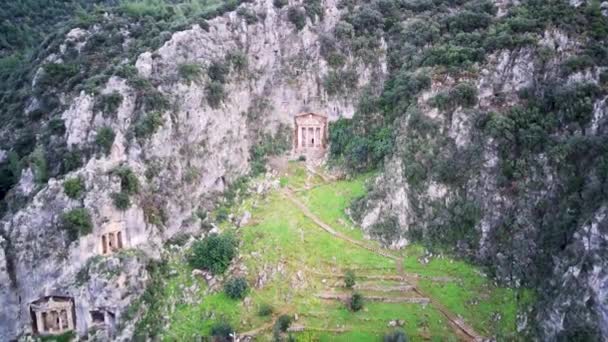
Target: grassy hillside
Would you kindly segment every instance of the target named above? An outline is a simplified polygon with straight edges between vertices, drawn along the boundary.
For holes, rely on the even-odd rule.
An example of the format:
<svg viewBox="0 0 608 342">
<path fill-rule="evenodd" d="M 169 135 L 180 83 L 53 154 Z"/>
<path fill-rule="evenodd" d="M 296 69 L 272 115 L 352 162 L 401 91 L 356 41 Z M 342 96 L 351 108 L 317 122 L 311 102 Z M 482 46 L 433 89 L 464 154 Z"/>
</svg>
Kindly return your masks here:
<svg viewBox="0 0 608 342">
<path fill-rule="evenodd" d="M 468 264 L 440 256 L 424 256 L 424 248 L 412 246 L 403 251 L 382 250 L 376 243 L 364 240 L 359 229 L 353 227 L 344 211 L 352 200 L 364 194 L 366 175 L 347 181 L 326 181 L 309 173 L 299 164 L 293 163 L 280 181 L 281 187 L 265 195 L 253 195 L 231 209 L 237 218 L 246 211 L 253 214 L 247 226 L 236 229 L 225 222 L 223 229 L 236 232 L 240 243 L 236 265 L 224 279 L 243 274 L 252 288 L 244 301 L 229 299 L 217 284 L 210 288 L 202 277 L 192 275 L 192 269 L 186 262 L 187 249 L 168 248 L 165 274 L 150 301 L 156 303 L 146 317 L 169 317 L 163 323 L 147 318 L 148 325 L 140 325 L 141 331 L 156 331 L 162 340 L 187 340 L 197 336 L 208 336 L 219 322 L 227 322 L 237 333 L 255 335 L 261 340 L 271 340 L 273 333 L 274 320 L 282 313 L 298 318 L 292 324 L 292 336 L 299 340 L 344 341 L 361 341 L 380 340 L 386 333 L 401 328 L 413 340 L 457 340 L 463 336 L 441 310 L 446 311 L 453 318 L 462 318 L 466 325 L 482 336 L 516 337 L 515 320 L 519 304 L 517 293 L 511 289 L 495 287 L 479 270 Z M 366 299 L 362 310 L 353 313 L 341 300 L 322 299 L 318 297 L 349 298 L 353 291 L 344 286 L 344 274 L 351 269 L 356 277 L 355 291 L 360 292 Z M 306 206 L 315 217 L 330 225 L 339 235 L 334 235 L 318 226 L 289 196 Z M 274 315 L 260 316 L 260 307 L 273 307 Z M 401 302 L 428 297 L 434 301 L 425 304 Z M 387 327 L 392 320 L 403 327 Z M 373 297 L 397 302 L 383 302 Z"/>
</svg>

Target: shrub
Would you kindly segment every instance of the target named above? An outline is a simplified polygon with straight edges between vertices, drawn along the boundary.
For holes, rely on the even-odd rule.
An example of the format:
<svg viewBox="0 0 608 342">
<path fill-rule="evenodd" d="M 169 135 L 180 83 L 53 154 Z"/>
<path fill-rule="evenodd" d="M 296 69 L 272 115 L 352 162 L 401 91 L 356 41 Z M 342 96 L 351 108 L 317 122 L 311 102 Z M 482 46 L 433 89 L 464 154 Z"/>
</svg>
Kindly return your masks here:
<svg viewBox="0 0 608 342">
<path fill-rule="evenodd" d="M 222 84 L 226 82 L 226 78 L 229 73 L 229 66 L 225 63 L 218 61 L 213 61 L 209 66 L 207 72 L 209 78 L 213 81 L 218 82 Z"/>
<path fill-rule="evenodd" d="M 243 299 L 246 295 L 248 291 L 249 287 L 246 279 L 242 277 L 237 277 L 239 278 L 234 278 L 227 281 L 224 286 L 224 291 L 229 298 L 234 299 Z"/>
<path fill-rule="evenodd" d="M 347 93 L 349 91 L 356 89 L 358 84 L 358 76 L 356 70 L 352 69 L 347 69 L 338 71 L 332 70 L 330 71 L 324 76 L 323 83 L 325 89 L 329 95 L 339 95 Z"/>
<path fill-rule="evenodd" d="M 186 63 L 178 65 L 178 73 L 181 78 L 187 81 L 189 84 L 194 81 L 198 81 L 200 78 L 202 73 L 202 69 L 200 65 L 195 63 Z"/>
<path fill-rule="evenodd" d="M 352 311 L 356 312 L 362 309 L 364 304 L 364 300 L 363 296 L 360 293 L 356 292 L 351 296 L 349 303 L 349 306 Z"/>
<path fill-rule="evenodd" d="M 64 185 L 64 191 L 66 195 L 70 198 L 75 199 L 80 197 L 84 191 L 85 190 L 85 186 L 84 181 L 82 177 L 75 177 L 77 178 L 72 178 L 65 181 L 63 187 Z"/>
<path fill-rule="evenodd" d="M 122 103 L 123 97 L 119 92 L 115 91 L 113 93 L 101 95 L 96 101 L 94 107 L 95 110 L 101 111 L 104 117 L 108 116 L 115 117 L 118 109 Z"/>
<path fill-rule="evenodd" d="M 30 156 L 35 179 L 36 182 L 41 184 L 45 183 L 48 179 L 49 175 L 48 174 L 48 170 L 47 155 L 45 149 L 41 146 L 37 146 L 34 150 Z"/>
<path fill-rule="evenodd" d="M 408 336 L 406 335 L 404 331 L 400 330 L 398 330 L 393 332 L 385 334 L 383 340 L 385 342 L 408 342 L 409 340 Z"/>
<path fill-rule="evenodd" d="M 252 25 L 250 24 L 254 24 L 258 21 L 258 17 L 257 15 L 252 9 L 244 7 L 239 7 L 236 14 L 244 18 L 247 24 Z"/>
<path fill-rule="evenodd" d="M 287 5 L 288 4 L 288 0 L 273 0 L 273 3 L 274 7 L 279 8 L 281 8 Z"/>
<path fill-rule="evenodd" d="M 121 210 L 125 210 L 127 209 L 131 206 L 130 195 L 124 192 L 115 192 L 111 194 L 111 197 L 116 208 L 120 209 Z"/>
<path fill-rule="evenodd" d="M 207 86 L 205 90 L 206 95 L 208 104 L 213 108 L 218 108 L 223 101 L 226 95 L 223 83 L 215 81 L 211 81 Z"/>
<path fill-rule="evenodd" d="M 270 316 L 271 316 L 274 311 L 273 307 L 271 305 L 264 303 L 262 304 L 261 304 L 258 310 L 258 315 L 263 317 Z"/>
<path fill-rule="evenodd" d="M 248 66 L 248 63 L 247 56 L 243 51 L 237 50 L 236 51 L 232 51 L 228 53 L 226 57 L 229 64 L 231 65 L 234 70 L 240 73 L 246 71 Z"/>
<path fill-rule="evenodd" d="M 163 123 L 162 113 L 158 112 L 152 112 L 145 115 L 139 119 L 134 128 L 136 137 L 142 139 L 146 139 L 153 135 Z"/>
<path fill-rule="evenodd" d="M 303 4 L 304 6 L 305 11 L 308 17 L 313 21 L 315 21 L 317 17 L 321 20 L 323 20 L 324 16 L 324 12 L 323 7 L 320 0 L 305 0 Z"/>
<path fill-rule="evenodd" d="M 231 336 L 235 331 L 231 325 L 229 323 L 225 322 L 221 322 L 214 324 L 211 328 L 211 336 L 215 338 L 213 339 L 218 342 L 227 342 L 232 341 L 232 336 Z"/>
<path fill-rule="evenodd" d="M 231 234 L 221 234 L 223 235 L 212 234 L 199 241 L 194 243 L 190 252 L 189 258 L 189 262 L 192 267 L 200 269 L 206 269 L 215 274 L 223 274 L 236 254 L 237 243 Z"/>
<path fill-rule="evenodd" d="M 93 226 L 91 216 L 86 208 L 75 208 L 63 214 L 61 218 L 62 228 L 67 231 L 70 241 L 74 241 L 80 236 L 86 235 L 91 233 Z"/>
<path fill-rule="evenodd" d="M 355 273 L 351 270 L 347 270 L 345 274 L 344 282 L 346 287 L 350 289 L 351 289 L 355 286 L 356 282 L 356 278 Z"/>
<path fill-rule="evenodd" d="M 129 167 L 121 166 L 111 171 L 120 178 L 121 182 L 121 191 L 130 194 L 134 194 L 139 192 L 139 181 L 137 177 L 133 171 Z"/>
<path fill-rule="evenodd" d="M 44 73 L 37 85 L 44 87 L 56 87 L 78 74 L 78 67 L 76 64 L 66 63 L 49 63 L 44 66 Z"/>
<path fill-rule="evenodd" d="M 442 92 L 438 94 L 430 100 L 430 105 L 444 111 L 453 110 L 458 106 L 469 107 L 476 105 L 477 101 L 477 89 L 473 85 L 465 83 L 457 85 L 448 91 Z"/>
<path fill-rule="evenodd" d="M 275 324 L 276 329 L 281 332 L 286 332 L 292 322 L 292 317 L 288 315 L 281 315 L 277 320 Z"/>
<path fill-rule="evenodd" d="M 288 10 L 288 18 L 291 23 L 295 25 L 296 29 L 299 31 L 303 29 L 305 27 L 306 23 L 306 13 L 304 9 L 298 6 L 291 6 Z"/>
<path fill-rule="evenodd" d="M 109 154 L 113 145 L 115 138 L 115 133 L 111 127 L 107 126 L 102 126 L 97 132 L 96 136 L 95 141 L 97 145 L 105 155 Z"/>
</svg>

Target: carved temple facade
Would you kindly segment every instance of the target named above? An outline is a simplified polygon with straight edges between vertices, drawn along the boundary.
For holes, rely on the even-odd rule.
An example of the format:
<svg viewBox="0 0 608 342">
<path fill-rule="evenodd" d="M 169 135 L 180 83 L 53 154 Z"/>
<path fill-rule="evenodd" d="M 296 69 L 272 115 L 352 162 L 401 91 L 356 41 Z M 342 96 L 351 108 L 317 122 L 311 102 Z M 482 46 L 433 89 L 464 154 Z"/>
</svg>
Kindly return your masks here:
<svg viewBox="0 0 608 342">
<path fill-rule="evenodd" d="M 32 317 L 32 325 L 34 333 L 42 335 L 58 335 L 75 329 L 75 321 L 74 304 L 72 299 L 68 297 L 50 296 L 38 300 L 30 304 L 30 313 Z"/>
<path fill-rule="evenodd" d="M 295 116 L 294 143 L 294 149 L 296 153 L 303 153 L 311 151 L 324 151 L 327 145 L 328 119 L 326 116 L 315 113 L 302 113 Z"/>
<path fill-rule="evenodd" d="M 111 254 L 124 248 L 122 232 L 120 231 L 111 231 L 113 232 L 108 232 L 101 235 L 100 248 L 102 255 L 106 255 Z"/>
</svg>

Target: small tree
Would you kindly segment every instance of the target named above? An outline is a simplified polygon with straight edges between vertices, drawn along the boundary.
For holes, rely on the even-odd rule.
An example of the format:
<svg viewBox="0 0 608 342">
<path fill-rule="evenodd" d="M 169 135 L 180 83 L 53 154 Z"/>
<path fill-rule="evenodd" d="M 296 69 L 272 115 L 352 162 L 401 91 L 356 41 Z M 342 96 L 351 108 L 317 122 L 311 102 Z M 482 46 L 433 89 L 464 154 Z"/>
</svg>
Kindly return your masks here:
<svg viewBox="0 0 608 342">
<path fill-rule="evenodd" d="M 214 339 L 214 341 L 221 342 L 227 342 L 232 341 L 231 335 L 235 332 L 233 328 L 229 323 L 225 322 L 219 322 L 215 324 L 214 324 L 211 329 L 211 334 Z"/>
<path fill-rule="evenodd" d="M 225 271 L 236 254 L 236 242 L 234 238 L 231 234 L 224 234 L 220 235 L 212 234 L 199 241 L 194 243 L 189 256 L 189 262 L 192 267 L 202 269 L 206 269 L 215 274 L 221 274 Z"/>
<path fill-rule="evenodd" d="M 281 8 L 287 5 L 288 4 L 288 0 L 273 0 L 273 3 L 274 7 L 279 8 Z"/>
<path fill-rule="evenodd" d="M 346 287 L 350 289 L 351 289 L 355 286 L 356 282 L 356 278 L 355 273 L 351 270 L 347 270 L 345 274 L 344 282 Z"/>
<path fill-rule="evenodd" d="M 292 317 L 288 315 L 281 315 L 277 320 L 275 324 L 276 329 L 281 332 L 286 332 L 292 322 Z"/>
<path fill-rule="evenodd" d="M 113 145 L 115 138 L 115 134 L 112 128 L 108 126 L 102 126 L 97 132 L 95 140 L 96 143 L 104 154 L 109 154 Z"/>
<path fill-rule="evenodd" d="M 242 277 L 237 277 L 239 278 L 234 278 L 227 281 L 224 286 L 224 291 L 229 298 L 233 299 L 243 299 L 246 295 L 248 291 L 249 287 L 246 279 Z"/>
<path fill-rule="evenodd" d="M 294 24 L 298 31 L 302 30 L 305 27 L 306 23 L 306 13 L 304 9 L 298 6 L 291 6 L 288 10 L 288 19 Z"/>
<path fill-rule="evenodd" d="M 131 203 L 130 198 L 128 194 L 124 192 L 115 192 L 111 194 L 111 197 L 116 208 L 121 209 L 119 210 L 124 210 L 128 209 L 131 205 Z"/>
<path fill-rule="evenodd" d="M 258 310 L 258 315 L 264 317 L 272 315 L 272 314 L 274 310 L 272 306 L 266 303 L 262 303 L 264 304 L 261 304 Z"/>
<path fill-rule="evenodd" d="M 408 342 L 409 340 L 408 336 L 406 335 L 404 331 L 400 330 L 396 330 L 396 331 L 389 333 L 385 334 L 384 338 L 383 339 L 384 342 Z"/>
<path fill-rule="evenodd" d="M 92 231 L 93 226 L 91 216 L 86 208 L 75 208 L 63 214 L 61 218 L 62 228 L 67 231 L 70 241 L 74 241 L 80 236 L 90 234 Z"/>
<path fill-rule="evenodd" d="M 66 180 L 63 185 L 65 194 L 70 198 L 75 199 L 76 199 L 80 197 L 84 191 L 85 186 L 84 181 L 81 177 L 76 177 Z"/>
<path fill-rule="evenodd" d="M 349 305 L 351 310 L 356 312 L 362 309 L 363 307 L 364 301 L 363 297 L 360 293 L 356 292 L 354 292 L 350 300 Z"/>
</svg>

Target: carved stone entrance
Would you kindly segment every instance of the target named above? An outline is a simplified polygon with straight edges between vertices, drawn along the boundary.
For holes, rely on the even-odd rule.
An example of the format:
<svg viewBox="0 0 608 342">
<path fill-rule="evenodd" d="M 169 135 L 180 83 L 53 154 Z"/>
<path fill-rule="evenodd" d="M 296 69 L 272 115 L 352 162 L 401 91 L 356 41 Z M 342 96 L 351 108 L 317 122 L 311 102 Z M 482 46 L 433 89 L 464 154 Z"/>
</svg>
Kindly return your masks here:
<svg viewBox="0 0 608 342">
<path fill-rule="evenodd" d="M 326 116 L 314 113 L 304 113 L 296 115 L 295 119 L 294 142 L 294 150 L 298 153 L 305 153 L 309 151 L 322 151 L 326 148 L 327 134 L 327 123 L 328 121 Z"/>
<path fill-rule="evenodd" d="M 50 296 L 38 300 L 30 304 L 30 313 L 32 317 L 32 326 L 34 333 L 42 335 L 58 335 L 73 330 L 75 325 L 74 304 L 72 299 L 68 297 L 54 296 Z"/>
<path fill-rule="evenodd" d="M 111 254 L 119 250 L 123 249 L 123 237 L 121 231 L 116 231 L 112 232 L 105 233 L 101 235 L 101 254 L 106 255 Z"/>
</svg>

